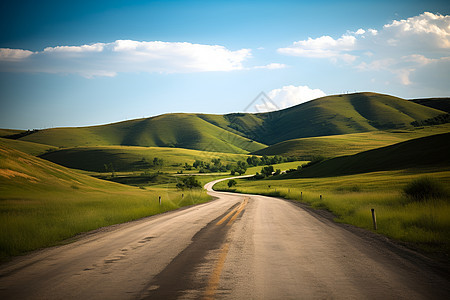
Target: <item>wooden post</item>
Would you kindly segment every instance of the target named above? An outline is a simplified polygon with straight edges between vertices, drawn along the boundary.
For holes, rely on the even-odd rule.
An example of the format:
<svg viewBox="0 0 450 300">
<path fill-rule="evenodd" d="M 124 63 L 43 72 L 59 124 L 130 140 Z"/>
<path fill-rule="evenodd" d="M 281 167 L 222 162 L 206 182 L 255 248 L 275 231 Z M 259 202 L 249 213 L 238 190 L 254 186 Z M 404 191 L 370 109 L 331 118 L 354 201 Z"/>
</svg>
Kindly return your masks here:
<svg viewBox="0 0 450 300">
<path fill-rule="evenodd" d="M 182 194 L 182 200 L 184 198 L 184 194 Z"/>
<path fill-rule="evenodd" d="M 322 200 L 322 195 L 320 195 L 320 200 Z"/>
<path fill-rule="evenodd" d="M 302 193 L 301 191 L 300 200 L 302 200 Z"/>
<path fill-rule="evenodd" d="M 161 205 L 161 196 L 159 196 L 159 205 Z"/>
<path fill-rule="evenodd" d="M 376 217 L 375 210 L 373 208 L 371 209 L 373 224 L 374 230 L 377 230 L 377 226 Z"/>
</svg>

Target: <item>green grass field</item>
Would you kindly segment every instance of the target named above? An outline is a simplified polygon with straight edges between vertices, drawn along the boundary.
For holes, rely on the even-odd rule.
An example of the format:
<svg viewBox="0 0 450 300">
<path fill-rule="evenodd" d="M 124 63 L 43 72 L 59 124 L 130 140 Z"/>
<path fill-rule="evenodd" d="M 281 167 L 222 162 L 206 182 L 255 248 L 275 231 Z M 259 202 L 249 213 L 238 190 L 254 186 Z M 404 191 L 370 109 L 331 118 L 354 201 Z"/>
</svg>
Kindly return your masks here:
<svg viewBox="0 0 450 300">
<path fill-rule="evenodd" d="M 439 125 L 399 130 L 373 131 L 361 133 L 304 138 L 284 141 L 255 152 L 258 155 L 277 155 L 297 157 L 305 159 L 310 159 L 315 156 L 323 156 L 328 158 L 346 155 L 350 155 L 369 150 L 390 145 L 412 139 L 443 133 L 450 132 L 450 124 Z"/>
<path fill-rule="evenodd" d="M 337 216 L 336 221 L 351 224 L 369 230 L 373 230 L 370 208 L 374 208 L 377 216 L 378 228 L 377 232 L 423 250 L 446 255 L 450 254 L 450 199 L 433 199 L 423 202 L 416 202 L 408 200 L 402 193 L 403 187 L 413 180 L 425 175 L 433 178 L 448 186 L 450 179 L 450 171 L 423 170 L 419 174 L 416 170 L 389 171 L 334 177 L 279 180 L 253 180 L 239 179 L 234 189 L 228 189 L 226 181 L 215 185 L 214 189 L 227 191 L 274 196 L 295 200 L 310 204 L 314 208 L 329 210 Z"/>
<path fill-rule="evenodd" d="M 412 128 L 411 122 L 432 118 L 445 112 L 388 95 L 369 93 L 357 93 L 353 94 L 328 96 L 279 111 L 258 114 L 238 113 L 223 115 L 189 114 L 167 114 L 149 118 L 132 120 L 99 126 L 72 128 L 57 128 L 41 130 L 20 138 L 22 140 L 64 148 L 96 146 L 126 145 L 131 146 L 186 148 L 214 152 L 239 153 L 243 154 L 260 150 L 266 146 L 293 139 L 309 137 L 365 132 L 379 130 Z"/>
<path fill-rule="evenodd" d="M 4 138 L 0 138 L 0 145 L 15 149 L 26 153 L 31 155 L 36 156 L 43 154 L 49 151 L 53 151 L 58 149 L 57 148 L 53 146 L 46 145 L 30 142 L 18 140 L 8 139 Z"/>
<path fill-rule="evenodd" d="M 0 258 L 4 259 L 10 256 L 56 244 L 79 233 L 114 224 L 121 223 L 175 209 L 184 206 L 209 201 L 210 197 L 203 190 L 182 191 L 169 186 L 165 186 L 154 188 L 138 188 L 97 179 L 49 162 L 0 145 Z M 162 206 L 159 205 L 159 196 L 162 196 Z"/>
<path fill-rule="evenodd" d="M 207 152 L 195 150 L 175 148 L 151 147 L 115 146 L 105 146 L 101 147 L 81 147 L 64 149 L 44 154 L 40 157 L 67 167 L 90 171 L 101 172 L 105 172 L 105 165 L 112 165 L 116 171 L 130 171 L 149 168 L 141 163 L 143 158 L 148 162 L 152 162 L 154 158 L 162 158 L 164 162 L 162 169 L 166 172 L 170 172 L 174 173 L 177 171 L 182 170 L 185 163 L 192 164 L 196 159 L 209 162 L 214 158 L 220 158 L 223 164 L 233 163 L 246 160 L 247 156 L 242 154 Z"/>
</svg>

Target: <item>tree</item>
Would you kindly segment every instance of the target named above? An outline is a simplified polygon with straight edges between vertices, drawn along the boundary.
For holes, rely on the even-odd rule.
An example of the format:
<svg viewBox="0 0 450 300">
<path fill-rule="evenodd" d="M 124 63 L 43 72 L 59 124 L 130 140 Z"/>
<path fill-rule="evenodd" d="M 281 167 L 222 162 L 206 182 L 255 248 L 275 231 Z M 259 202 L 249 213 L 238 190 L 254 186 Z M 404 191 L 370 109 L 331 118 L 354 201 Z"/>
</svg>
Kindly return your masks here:
<svg viewBox="0 0 450 300">
<path fill-rule="evenodd" d="M 234 179 L 230 179 L 232 180 L 229 180 L 227 184 L 230 189 L 231 187 L 236 185 L 236 181 Z"/>
<path fill-rule="evenodd" d="M 263 167 L 261 171 L 261 175 L 262 174 L 267 177 L 269 177 L 274 171 L 273 165 L 272 167 L 271 165 L 269 166 Z"/>
<path fill-rule="evenodd" d="M 177 183 L 176 187 L 182 189 L 189 188 L 187 189 L 197 188 L 201 188 L 201 185 L 199 181 L 194 178 L 196 177 L 192 176 L 187 176 L 181 180 L 183 181 L 182 182 Z"/>
</svg>

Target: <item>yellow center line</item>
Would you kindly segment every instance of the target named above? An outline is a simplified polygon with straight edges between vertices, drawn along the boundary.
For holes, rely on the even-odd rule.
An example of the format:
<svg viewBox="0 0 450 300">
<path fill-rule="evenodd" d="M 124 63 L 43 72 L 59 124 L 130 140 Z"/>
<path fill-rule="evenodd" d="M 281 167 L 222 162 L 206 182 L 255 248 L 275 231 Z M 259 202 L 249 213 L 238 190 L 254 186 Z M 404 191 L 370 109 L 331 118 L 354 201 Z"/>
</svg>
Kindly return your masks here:
<svg viewBox="0 0 450 300">
<path fill-rule="evenodd" d="M 204 300 L 213 300 L 217 289 L 219 285 L 220 278 L 225 262 L 229 248 L 229 242 L 226 242 L 221 249 L 220 256 L 209 279 L 207 287 L 204 294 Z M 243 211 L 248 202 L 248 198 L 245 198 L 243 202 L 239 206 L 234 209 L 219 221 L 216 225 L 219 225 L 226 221 L 231 215 L 233 215 L 227 224 L 227 226 L 231 225 L 235 220 L 239 214 Z"/>
<path fill-rule="evenodd" d="M 239 209 L 242 207 L 243 203 L 241 203 L 240 206 L 239 206 L 235 208 L 224 217 L 217 223 L 216 224 L 216 225 L 220 225 L 226 221 L 229 217 Z"/>
<path fill-rule="evenodd" d="M 248 199 L 246 198 L 241 205 L 235 214 L 234 214 L 230 220 L 227 224 L 228 226 L 232 224 L 245 207 L 248 201 Z"/>
<path fill-rule="evenodd" d="M 229 243 L 225 243 L 221 250 L 220 256 L 218 261 L 209 280 L 207 288 L 204 294 L 204 298 L 205 300 L 214 299 L 214 296 L 219 284 L 221 274 L 224 266 L 228 251 L 229 247 Z"/>
</svg>

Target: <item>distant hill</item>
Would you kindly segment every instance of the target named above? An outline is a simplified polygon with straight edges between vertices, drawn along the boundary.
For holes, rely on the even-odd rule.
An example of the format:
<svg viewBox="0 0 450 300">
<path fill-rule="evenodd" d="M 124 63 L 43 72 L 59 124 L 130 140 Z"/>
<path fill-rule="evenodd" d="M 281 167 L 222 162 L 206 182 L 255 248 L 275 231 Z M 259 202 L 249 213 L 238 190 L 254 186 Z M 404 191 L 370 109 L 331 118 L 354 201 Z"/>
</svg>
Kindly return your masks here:
<svg viewBox="0 0 450 300">
<path fill-rule="evenodd" d="M 164 166 L 164 170 L 172 169 L 174 171 L 182 170 L 183 163 L 193 164 L 195 160 L 202 160 L 209 163 L 214 158 L 220 158 L 223 164 L 234 163 L 238 161 L 245 161 L 247 157 L 242 154 L 207 152 L 197 150 L 161 147 L 114 146 L 100 146 L 96 147 L 78 147 L 58 150 L 46 153 L 40 156 L 40 157 L 66 167 L 88 171 L 103 172 L 114 169 L 116 171 L 126 171 L 147 170 L 151 169 L 158 170 L 151 165 L 154 158 L 163 159 Z"/>
<path fill-rule="evenodd" d="M 450 132 L 450 124 L 444 124 L 440 125 L 401 130 L 391 130 L 383 131 L 383 130 L 349 134 L 303 138 L 284 141 L 252 153 L 258 155 L 266 155 L 268 156 L 279 155 L 287 157 L 296 157 L 305 160 L 309 160 L 314 157 L 321 156 L 329 158 L 346 155 L 350 155 L 369 150 L 390 145 L 411 139 L 442 133 Z"/>
<path fill-rule="evenodd" d="M 440 110 L 445 112 L 450 113 L 450 98 L 424 98 L 422 99 L 413 99 L 409 100 L 409 101 L 432 108 Z"/>
<path fill-rule="evenodd" d="M 53 151 L 57 149 L 56 147 L 47 145 L 30 142 L 19 140 L 0 138 L 0 145 L 1 145 L 18 150 L 31 155 L 36 156 L 46 153 L 48 151 Z"/>
<path fill-rule="evenodd" d="M 226 130 L 215 124 L 217 122 L 226 122 L 223 116 L 192 114 L 166 114 L 155 117 L 128 121 L 99 126 L 72 128 L 57 128 L 42 130 L 19 139 L 61 147 L 92 146 L 124 145 L 129 146 L 166 147 L 193 149 L 208 151 L 234 153 L 248 153 L 264 148 L 264 145 L 236 133 L 232 130 Z"/>
<path fill-rule="evenodd" d="M 40 130 L 19 138 L 21 140 L 62 147 L 125 145 L 129 146 L 170 147 L 233 153 L 245 153 L 254 152 L 274 144 L 291 139 L 321 136 L 364 132 L 389 129 L 410 128 L 413 121 L 419 121 L 436 117 L 444 112 L 405 100 L 387 95 L 372 93 L 357 93 L 352 94 L 329 96 L 321 98 L 279 111 L 258 114 L 238 113 L 223 115 L 195 114 L 167 114 L 145 119 L 140 119 L 99 126 L 72 128 L 59 128 Z"/>
<path fill-rule="evenodd" d="M 419 168 L 445 168 L 450 169 L 450 138 L 450 133 L 444 133 L 411 140 L 380 148 L 359 153 L 354 155 L 338 157 L 316 164 L 297 172 L 286 174 L 284 178 L 330 177 L 379 171 L 396 170 Z"/>
</svg>

